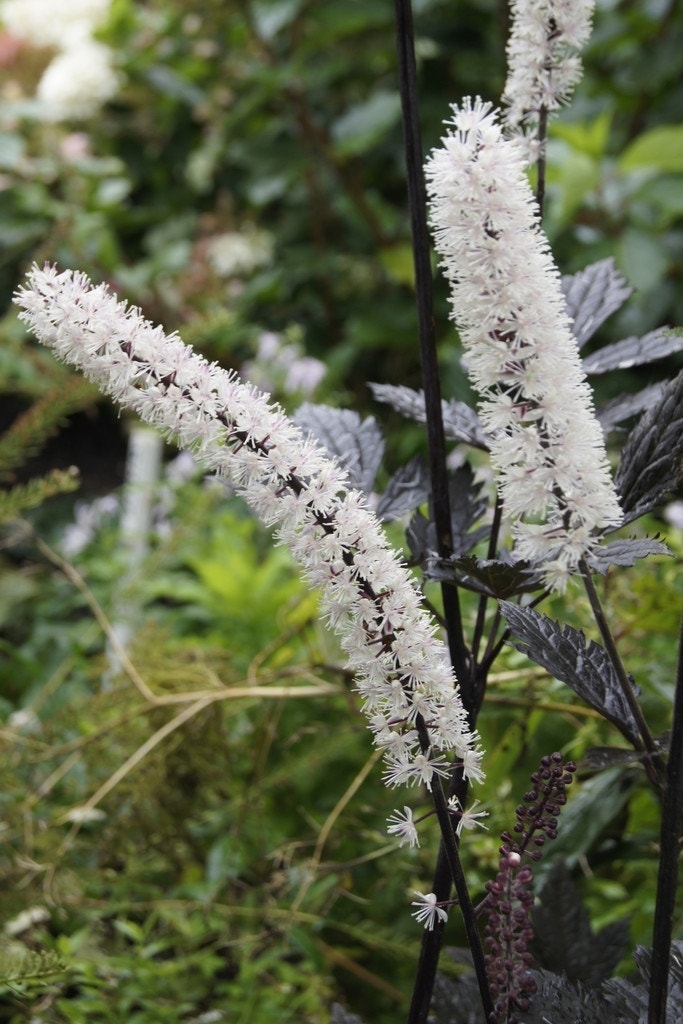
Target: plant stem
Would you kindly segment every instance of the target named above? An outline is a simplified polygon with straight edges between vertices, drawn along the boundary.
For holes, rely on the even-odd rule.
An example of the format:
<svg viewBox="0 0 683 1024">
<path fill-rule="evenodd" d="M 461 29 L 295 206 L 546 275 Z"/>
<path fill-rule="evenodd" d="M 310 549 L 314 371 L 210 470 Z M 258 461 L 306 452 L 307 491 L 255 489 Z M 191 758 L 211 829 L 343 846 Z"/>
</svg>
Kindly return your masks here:
<svg viewBox="0 0 683 1024">
<path fill-rule="evenodd" d="M 466 932 L 479 987 L 482 1004 L 486 1021 L 491 1020 L 494 1008 L 487 977 L 484 952 L 476 921 L 476 912 L 470 896 L 458 851 L 458 841 L 440 781 L 435 777 L 431 793 L 442 836 L 439 858 L 444 859 L 455 889 Z M 425 930 L 425 935 L 439 936 L 432 942 L 423 943 L 408 1024 L 424 1024 L 427 1018 L 443 929 Z M 429 735 L 423 719 L 419 714 L 416 718 L 416 728 L 424 751 L 429 751 Z M 433 963 L 427 958 L 428 951 L 435 950 L 437 961 Z M 445 898 L 436 893 L 438 902 L 450 896 L 450 880 Z M 431 978 L 430 984 L 424 985 L 427 978 Z M 424 962 L 424 971 L 420 970 Z"/>
<path fill-rule="evenodd" d="M 426 219 L 426 198 L 419 112 L 411 0 L 395 0 L 398 65 L 403 118 L 409 206 L 414 259 L 420 352 L 425 400 L 433 513 L 437 537 L 438 555 L 447 560 L 452 553 L 452 531 L 439 372 L 435 340 L 429 236 Z M 468 712 L 474 705 L 468 654 L 464 640 L 459 598 L 456 588 L 443 584 L 441 588 L 450 656 L 460 685 L 462 700 Z"/>
<path fill-rule="evenodd" d="M 654 919 L 648 1014 L 648 1024 L 666 1024 L 666 1009 L 671 943 L 677 882 L 679 849 L 683 816 L 683 622 L 679 643 L 679 655 L 673 713 L 670 749 L 662 811 L 660 839 L 660 858 Z"/>
<path fill-rule="evenodd" d="M 638 726 L 643 745 L 649 756 L 644 759 L 644 766 L 649 778 L 659 789 L 665 786 L 666 770 L 635 693 L 620 656 L 600 602 L 599 596 L 593 582 L 591 572 L 586 560 L 582 559 L 579 563 L 580 570 L 595 619 L 624 695 Z"/>
<path fill-rule="evenodd" d="M 542 218 L 545 201 L 546 177 L 546 157 L 547 135 L 548 112 L 546 106 L 541 106 L 539 113 L 538 136 L 539 150 L 538 154 L 537 167 L 536 199 L 539 212 L 539 218 Z"/>
<path fill-rule="evenodd" d="M 452 552 L 452 532 L 439 373 L 435 339 L 429 238 L 426 220 L 426 192 L 424 178 L 411 0 L 395 0 L 397 49 L 404 130 L 408 193 L 414 260 L 420 349 L 428 440 L 432 503 L 439 557 L 447 560 Z M 435 804 L 442 830 L 442 837 L 435 870 L 433 890 L 441 902 L 448 899 L 454 881 L 472 947 L 483 1003 L 487 1018 L 493 1007 L 484 967 L 483 955 L 472 906 L 457 852 L 457 843 L 441 788 L 437 786 L 440 797 L 435 794 Z M 463 702 L 473 729 L 476 716 L 475 680 L 464 638 L 459 596 L 456 588 L 442 584 L 441 590 L 450 657 L 459 683 Z M 439 924 L 431 931 L 425 929 L 410 1008 L 409 1024 L 424 1024 L 428 1016 L 441 947 L 443 926 Z M 467 790 L 466 781 L 456 775 L 451 787 L 462 791 L 463 806 Z"/>
</svg>

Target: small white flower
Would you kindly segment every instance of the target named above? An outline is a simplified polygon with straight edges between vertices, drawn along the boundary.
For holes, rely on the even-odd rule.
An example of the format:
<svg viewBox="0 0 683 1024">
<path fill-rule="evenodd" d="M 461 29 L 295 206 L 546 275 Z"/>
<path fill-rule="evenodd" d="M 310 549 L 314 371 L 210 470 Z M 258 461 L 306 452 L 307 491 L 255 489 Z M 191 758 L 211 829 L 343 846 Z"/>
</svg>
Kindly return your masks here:
<svg viewBox="0 0 683 1024">
<path fill-rule="evenodd" d="M 387 829 L 388 834 L 396 835 L 400 837 L 399 847 L 407 844 L 411 847 L 420 846 L 418 834 L 413 818 L 413 812 L 410 807 L 404 806 L 403 813 L 396 811 L 386 820 L 389 822 Z"/>
<path fill-rule="evenodd" d="M 475 800 L 464 812 L 459 800 L 455 796 L 449 798 L 448 803 L 449 811 L 457 817 L 456 833 L 459 837 L 464 829 L 473 829 L 476 827 L 487 828 L 480 819 L 488 816 L 489 812 L 484 810 L 475 812 L 475 808 L 480 805 L 480 800 Z"/>
<path fill-rule="evenodd" d="M 448 914 L 442 907 L 438 905 L 436 895 L 433 893 L 424 894 L 416 890 L 414 894 L 419 898 L 411 902 L 411 905 L 419 908 L 411 913 L 419 923 L 424 921 L 425 929 L 432 931 L 437 920 L 446 922 L 448 918 Z"/>
</svg>

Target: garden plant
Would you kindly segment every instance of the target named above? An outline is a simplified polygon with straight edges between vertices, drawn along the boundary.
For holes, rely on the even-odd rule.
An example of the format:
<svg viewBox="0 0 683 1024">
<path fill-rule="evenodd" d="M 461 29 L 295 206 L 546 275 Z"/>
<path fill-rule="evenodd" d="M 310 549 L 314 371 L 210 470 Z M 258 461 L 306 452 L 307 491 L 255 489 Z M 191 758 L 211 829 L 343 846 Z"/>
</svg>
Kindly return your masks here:
<svg viewBox="0 0 683 1024">
<path fill-rule="evenodd" d="M 296 288 L 270 269 L 278 246 L 260 225 L 198 241 L 192 255 L 175 239 L 185 291 L 180 303 L 155 278 L 176 273 L 160 254 L 174 242 L 171 223 L 144 223 L 149 256 L 133 266 L 95 276 L 101 251 L 81 265 L 53 229 L 54 253 L 43 243 L 13 295 L 19 322 L 61 362 L 85 375 L 43 395 L 8 431 L 0 455 L 5 480 L 68 412 L 89 407 L 96 388 L 192 455 L 186 481 L 176 460 L 153 490 L 160 522 L 154 546 L 127 550 L 113 518 L 81 560 L 52 541 L 40 504 L 77 486 L 75 472 L 60 470 L 7 489 L 2 512 L 17 561 L 39 557 L 49 585 L 16 568 L 37 610 L 23 638 L 52 665 L 48 678 L 35 656 L 23 664 L 10 635 L 16 709 L 2 735 L 18 772 L 7 806 L 4 883 L 36 894 L 8 923 L 8 1020 L 199 1020 L 535 1024 L 670 1022 L 683 1018 L 683 937 L 675 903 L 683 804 L 683 649 L 679 636 L 681 534 L 659 515 L 683 482 L 683 334 L 627 311 L 632 288 L 602 243 L 593 260 L 561 277 L 544 226 L 559 239 L 578 207 L 552 155 L 579 135 L 570 122 L 551 127 L 579 84 L 596 13 L 590 0 L 515 0 L 510 4 L 505 81 L 499 98 L 444 97 L 441 136 L 425 159 L 412 5 L 396 0 L 393 18 L 413 271 L 386 232 L 349 159 L 331 160 L 350 215 L 363 223 L 416 308 L 421 382 L 370 381 L 371 394 L 404 437 L 384 467 L 386 441 L 376 419 L 314 398 L 353 356 L 350 339 L 340 360 L 305 354 L 300 330 L 253 331 L 247 321 L 260 301 L 295 309 Z M 53 51 L 38 88 L 56 124 L 115 103 L 120 81 L 113 56 L 100 51 L 101 77 L 81 106 L 54 85 L 75 48 L 105 46 L 80 12 L 68 41 L 42 40 Z M 675 211 L 683 186 L 682 127 L 666 124 L 643 130 L 621 160 L 643 205 L 655 174 Z M 325 19 L 320 4 L 237 4 L 265 66 L 273 58 L 279 31 L 306 12 Z M 313 320 L 331 327 L 350 300 L 354 274 L 305 301 Z M 303 136 L 326 150 L 306 100 L 291 81 L 283 83 Z M 438 321 L 445 304 L 433 295 L 432 245 L 444 280 L 458 348 Z M 642 330 L 604 344 L 599 330 L 617 313 Z M 127 286 L 145 307 L 168 309 L 175 334 L 118 296 Z M 96 187 L 124 202 L 126 184 L 112 163 Z M 364 1002 L 332 977 L 344 971 L 374 993 Z M 399 107 L 382 92 L 368 120 L 396 117 Z M 231 316 L 219 310 L 220 276 L 233 279 Z M 126 29 L 128 5 L 112 5 L 111 39 Z M 205 297 L 192 296 L 190 276 L 211 265 Z M 642 380 L 624 373 L 660 362 L 672 371 Z M 581 144 L 588 159 L 603 129 L 599 116 Z M 114 250 L 132 230 L 133 213 L 108 238 Z M 243 379 L 231 365 L 258 336 Z M 613 378 L 597 408 L 590 380 Z M 308 197 L 325 204 L 324 187 L 308 180 Z M 184 308 L 195 347 L 181 340 Z M 373 915 L 383 913 L 380 941 L 373 937 Z M 6 22 L 12 29 L 15 0 L 5 0 Z M 217 478 L 213 489 L 197 482 L 198 472 Z"/>
</svg>

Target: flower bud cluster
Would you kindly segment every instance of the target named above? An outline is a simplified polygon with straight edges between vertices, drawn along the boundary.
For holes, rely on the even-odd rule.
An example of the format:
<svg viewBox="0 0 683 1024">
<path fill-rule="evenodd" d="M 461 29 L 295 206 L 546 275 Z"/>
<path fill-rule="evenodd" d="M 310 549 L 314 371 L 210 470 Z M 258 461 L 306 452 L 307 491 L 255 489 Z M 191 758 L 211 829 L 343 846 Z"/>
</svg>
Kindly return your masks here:
<svg viewBox="0 0 683 1024">
<path fill-rule="evenodd" d="M 450 770 L 449 752 L 455 753 L 467 778 L 482 779 L 477 735 L 470 731 L 445 647 L 435 635 L 435 628 L 422 609 L 419 591 L 404 565 L 389 546 L 373 513 L 366 507 L 363 496 L 350 488 L 345 473 L 266 396 L 215 364 L 210 364 L 179 339 L 146 322 L 136 309 L 128 308 L 103 286 L 93 287 L 84 274 L 33 267 L 26 286 L 14 296 L 25 322 L 64 361 L 76 366 L 112 397 L 192 451 L 203 466 L 227 477 L 265 524 L 276 528 L 279 540 L 288 546 L 309 584 L 321 590 L 323 613 L 340 637 L 377 745 L 384 750 L 387 785 L 424 783 L 427 787 Z"/>
<path fill-rule="evenodd" d="M 484 904 L 487 917 L 485 928 L 486 964 L 497 1020 L 517 1024 L 517 1012 L 525 1013 L 529 1008 L 529 999 L 537 989 L 531 972 L 533 960 L 528 948 L 534 936 L 530 915 L 534 903 L 533 870 L 523 861 L 524 855 L 534 862 L 541 858 L 541 850 L 547 839 L 556 838 L 559 811 L 566 802 L 566 787 L 571 783 L 576 766 L 573 762 L 564 762 L 561 754 L 557 752 L 542 758 L 539 769 L 531 777 L 532 786 L 516 810 L 517 821 L 512 833 L 503 832 L 498 874 L 495 879 L 486 885 L 488 895 Z"/>
</svg>

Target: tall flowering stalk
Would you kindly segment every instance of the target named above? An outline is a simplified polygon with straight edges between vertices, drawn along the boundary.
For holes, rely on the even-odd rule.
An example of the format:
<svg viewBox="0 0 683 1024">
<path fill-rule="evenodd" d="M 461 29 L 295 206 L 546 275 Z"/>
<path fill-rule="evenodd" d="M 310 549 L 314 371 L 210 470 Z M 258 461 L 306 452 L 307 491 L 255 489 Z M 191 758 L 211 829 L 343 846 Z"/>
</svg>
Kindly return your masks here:
<svg viewBox="0 0 683 1024">
<path fill-rule="evenodd" d="M 507 46 L 508 75 L 503 94 L 503 102 L 506 108 L 504 116 L 506 127 L 513 132 L 520 131 L 533 135 L 537 132 L 544 116 L 560 108 L 568 98 L 582 74 L 582 64 L 577 52 L 584 46 L 590 35 L 595 0 L 511 0 L 511 31 Z"/>
<path fill-rule="evenodd" d="M 435 244 L 451 288 L 452 314 L 466 350 L 468 374 L 482 398 L 479 412 L 490 439 L 492 463 L 497 474 L 506 514 L 512 520 L 517 555 L 543 566 L 547 584 L 560 590 L 594 545 L 596 532 L 620 524 L 621 512 L 607 462 L 603 438 L 567 316 L 558 273 L 539 225 L 534 198 L 524 173 L 525 159 L 518 141 L 506 139 L 491 105 L 467 99 L 461 108 L 453 106 L 452 129 L 427 161 L 426 174 Z"/>
<path fill-rule="evenodd" d="M 73 364 L 123 406 L 127 407 L 192 451 L 204 466 L 229 479 L 265 524 L 276 527 L 279 540 L 289 547 L 310 585 L 321 589 L 323 612 L 331 627 L 339 634 L 377 745 L 384 750 L 386 784 L 432 784 L 449 773 L 448 752 L 453 751 L 468 778 L 482 778 L 477 736 L 470 731 L 446 651 L 420 604 L 419 592 L 358 492 L 350 489 L 345 473 L 293 424 L 279 407 L 237 377 L 198 355 L 177 336 L 167 336 L 101 286 L 93 287 L 85 274 L 34 267 L 15 298 L 30 329 L 64 361 Z"/>
</svg>

